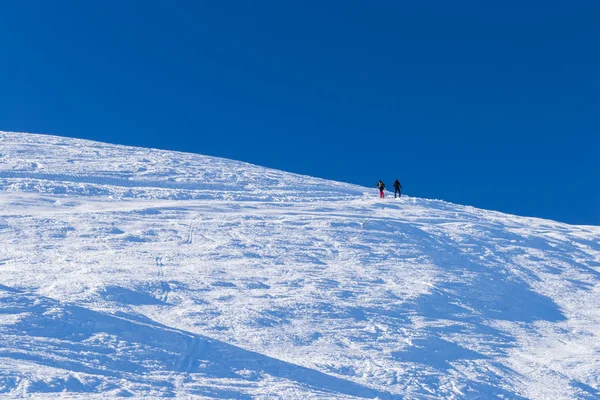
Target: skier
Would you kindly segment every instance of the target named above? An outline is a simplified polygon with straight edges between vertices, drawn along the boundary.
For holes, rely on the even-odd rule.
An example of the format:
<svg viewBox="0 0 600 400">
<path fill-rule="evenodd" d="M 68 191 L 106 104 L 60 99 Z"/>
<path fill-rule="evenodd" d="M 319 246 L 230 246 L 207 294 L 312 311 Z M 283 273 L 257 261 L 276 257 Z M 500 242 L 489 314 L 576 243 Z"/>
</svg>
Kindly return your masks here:
<svg viewBox="0 0 600 400">
<path fill-rule="evenodd" d="M 394 195 L 395 199 L 396 197 L 396 193 L 398 193 L 398 198 L 402 197 L 401 196 L 401 191 L 402 187 L 398 179 L 396 179 L 393 184 L 395 190 Z"/>
<path fill-rule="evenodd" d="M 380 192 L 380 198 L 384 198 L 385 197 L 384 193 L 385 185 L 382 181 L 383 180 L 379 180 L 379 181 L 376 186 L 377 187 L 379 188 Z"/>
</svg>

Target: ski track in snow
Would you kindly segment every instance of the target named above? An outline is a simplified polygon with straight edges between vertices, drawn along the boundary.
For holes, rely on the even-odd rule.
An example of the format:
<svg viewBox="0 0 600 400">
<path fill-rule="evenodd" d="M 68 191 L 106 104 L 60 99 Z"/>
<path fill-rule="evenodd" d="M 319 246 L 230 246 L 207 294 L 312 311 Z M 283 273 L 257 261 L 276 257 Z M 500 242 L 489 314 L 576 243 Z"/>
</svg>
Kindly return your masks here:
<svg viewBox="0 0 600 400">
<path fill-rule="evenodd" d="M 600 229 L 499 213 L 433 200 L 410 198 L 379 200 L 377 190 L 277 171 L 239 162 L 191 154 L 120 146 L 51 136 L 0 132 L 0 311 L 0 395 L 5 397 L 68 398 L 116 398 L 120 397 L 346 399 L 600 398 Z"/>
</svg>

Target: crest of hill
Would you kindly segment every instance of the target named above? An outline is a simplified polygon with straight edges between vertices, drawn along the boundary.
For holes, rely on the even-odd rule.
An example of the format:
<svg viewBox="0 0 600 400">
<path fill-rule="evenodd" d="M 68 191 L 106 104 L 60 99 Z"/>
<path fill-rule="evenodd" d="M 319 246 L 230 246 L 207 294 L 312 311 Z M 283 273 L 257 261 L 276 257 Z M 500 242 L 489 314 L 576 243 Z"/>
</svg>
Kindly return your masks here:
<svg viewBox="0 0 600 400">
<path fill-rule="evenodd" d="M 295 201 L 332 200 L 355 198 L 364 194 L 364 187 L 280 171 L 238 161 L 189 153 L 110 144 L 86 140 L 36 134 L 5 132 L 0 132 L 0 178 L 1 190 L 99 196 L 105 195 L 120 198 L 205 199 L 249 200 L 266 201 Z"/>
</svg>

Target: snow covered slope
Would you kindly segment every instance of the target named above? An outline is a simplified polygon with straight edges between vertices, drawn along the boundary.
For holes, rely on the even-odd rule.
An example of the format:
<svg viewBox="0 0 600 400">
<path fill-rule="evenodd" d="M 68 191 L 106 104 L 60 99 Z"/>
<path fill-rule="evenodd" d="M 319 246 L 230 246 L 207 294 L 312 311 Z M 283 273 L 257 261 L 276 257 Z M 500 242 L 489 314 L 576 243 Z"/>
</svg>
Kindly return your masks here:
<svg viewBox="0 0 600 400">
<path fill-rule="evenodd" d="M 600 398 L 600 228 L 519 217 L 436 201 L 411 198 L 379 200 L 375 190 L 267 169 L 239 162 L 190 154 L 128 147 L 58 137 L 0 132 L 0 395 L 81 398 L 135 397 L 332 399 L 395 398 Z"/>
</svg>

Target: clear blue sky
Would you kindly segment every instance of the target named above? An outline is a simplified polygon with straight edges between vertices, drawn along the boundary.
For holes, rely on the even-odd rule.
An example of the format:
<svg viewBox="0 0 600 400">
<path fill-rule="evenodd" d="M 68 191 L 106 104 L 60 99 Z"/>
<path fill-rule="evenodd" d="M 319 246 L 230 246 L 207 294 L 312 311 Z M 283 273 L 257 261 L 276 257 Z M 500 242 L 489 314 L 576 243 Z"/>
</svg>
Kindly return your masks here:
<svg viewBox="0 0 600 400">
<path fill-rule="evenodd" d="M 409 195 L 439 199 L 517 214 L 583 224 L 600 224 L 600 3 L 569 1 L 359 1 L 15 1 L 0 2 L 0 130 L 38 132 L 149 147 L 179 150 L 237 159 L 284 170 L 372 186 L 381 178 L 389 185 L 398 176 Z"/>
</svg>

